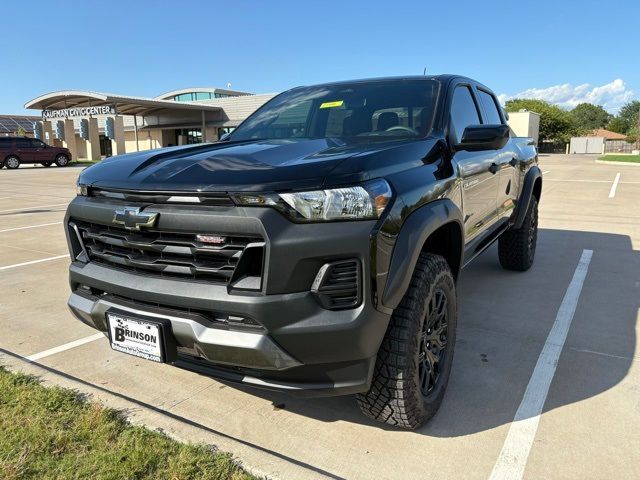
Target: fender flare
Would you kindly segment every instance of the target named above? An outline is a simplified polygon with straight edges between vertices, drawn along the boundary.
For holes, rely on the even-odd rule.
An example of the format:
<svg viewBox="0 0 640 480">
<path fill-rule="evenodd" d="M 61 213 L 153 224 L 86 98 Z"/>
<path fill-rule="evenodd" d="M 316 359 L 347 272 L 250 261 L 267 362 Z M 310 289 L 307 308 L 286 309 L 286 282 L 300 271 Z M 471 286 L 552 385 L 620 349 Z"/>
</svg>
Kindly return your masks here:
<svg viewBox="0 0 640 480">
<path fill-rule="evenodd" d="M 399 304 L 408 288 L 419 256 L 426 241 L 432 233 L 447 223 L 456 222 L 460 228 L 460 232 L 464 232 L 462 212 L 449 198 L 434 201 L 420 207 L 410 214 L 402 225 L 400 232 L 397 237 L 393 250 L 386 283 L 382 297 L 382 303 L 384 307 L 395 309 Z M 464 249 L 464 239 L 461 237 L 460 268 L 461 268 Z M 458 272 L 452 272 L 457 277 Z"/>
<path fill-rule="evenodd" d="M 531 198 L 532 197 L 535 184 L 537 179 L 542 179 L 542 173 L 538 166 L 532 166 L 526 174 L 524 179 L 522 191 L 520 196 L 520 200 L 517 205 L 516 210 L 513 217 L 515 220 L 512 228 L 517 229 L 521 228 L 528 210 Z"/>
</svg>

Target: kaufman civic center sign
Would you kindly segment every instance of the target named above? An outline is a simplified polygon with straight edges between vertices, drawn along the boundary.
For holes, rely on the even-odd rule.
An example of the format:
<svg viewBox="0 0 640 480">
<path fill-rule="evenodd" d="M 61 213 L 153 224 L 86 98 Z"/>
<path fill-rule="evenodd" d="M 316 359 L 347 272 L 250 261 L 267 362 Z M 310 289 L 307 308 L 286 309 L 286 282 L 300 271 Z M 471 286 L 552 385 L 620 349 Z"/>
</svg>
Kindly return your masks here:
<svg viewBox="0 0 640 480">
<path fill-rule="evenodd" d="M 61 118 L 88 117 L 94 115 L 116 115 L 116 109 L 115 105 L 103 105 L 101 106 L 77 107 L 52 110 L 47 109 L 42 111 L 42 116 L 43 120 Z"/>
</svg>

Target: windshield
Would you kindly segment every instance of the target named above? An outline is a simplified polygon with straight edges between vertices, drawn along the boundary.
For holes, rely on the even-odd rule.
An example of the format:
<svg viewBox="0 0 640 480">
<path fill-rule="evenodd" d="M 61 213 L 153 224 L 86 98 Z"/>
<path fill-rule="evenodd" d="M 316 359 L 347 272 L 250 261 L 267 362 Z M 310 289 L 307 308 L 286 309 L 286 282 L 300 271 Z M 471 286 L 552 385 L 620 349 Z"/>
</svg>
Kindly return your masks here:
<svg viewBox="0 0 640 480">
<path fill-rule="evenodd" d="M 355 137 L 374 140 L 383 138 L 424 137 L 431 131 L 439 85 L 438 81 L 427 79 L 413 80 L 390 80 L 296 88 L 277 96 L 254 113 L 232 133 L 230 140 L 316 138 L 336 138 Z"/>
</svg>

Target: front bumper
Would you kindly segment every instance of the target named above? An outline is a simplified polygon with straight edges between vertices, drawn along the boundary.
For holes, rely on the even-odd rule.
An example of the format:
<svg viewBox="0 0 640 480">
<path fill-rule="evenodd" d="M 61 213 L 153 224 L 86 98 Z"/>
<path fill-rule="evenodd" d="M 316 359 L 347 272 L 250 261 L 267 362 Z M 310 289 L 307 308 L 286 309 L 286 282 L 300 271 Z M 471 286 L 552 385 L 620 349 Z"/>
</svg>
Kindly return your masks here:
<svg viewBox="0 0 640 480">
<path fill-rule="evenodd" d="M 349 394 L 368 390 L 377 353 L 390 318 L 373 306 L 370 264 L 370 236 L 376 222 L 355 222 L 338 224 L 297 225 L 289 222 L 273 209 L 244 209 L 239 218 L 226 219 L 226 223 L 239 224 L 243 221 L 261 232 L 267 244 L 264 283 L 261 292 L 237 292 L 226 285 L 147 275 L 121 270 L 95 262 L 73 261 L 70 267 L 71 294 L 68 305 L 76 318 L 101 331 L 107 332 L 105 313 L 111 308 L 137 315 L 169 319 L 177 348 L 172 363 L 178 366 L 228 380 L 266 388 L 305 392 L 317 395 Z M 325 309 L 311 290 L 311 283 L 320 266 L 324 263 L 347 258 L 359 259 L 362 268 L 362 301 L 357 308 L 336 311 Z M 93 220 L 96 216 L 89 202 L 83 199 L 69 207 L 67 219 Z M 215 320 L 229 315 L 251 319 L 260 325 L 239 329 Z M 206 214 L 200 223 L 208 230 L 215 231 L 216 215 Z M 253 214 L 250 218 L 240 218 L 249 211 Z M 104 210 L 104 204 L 95 207 Z"/>
</svg>

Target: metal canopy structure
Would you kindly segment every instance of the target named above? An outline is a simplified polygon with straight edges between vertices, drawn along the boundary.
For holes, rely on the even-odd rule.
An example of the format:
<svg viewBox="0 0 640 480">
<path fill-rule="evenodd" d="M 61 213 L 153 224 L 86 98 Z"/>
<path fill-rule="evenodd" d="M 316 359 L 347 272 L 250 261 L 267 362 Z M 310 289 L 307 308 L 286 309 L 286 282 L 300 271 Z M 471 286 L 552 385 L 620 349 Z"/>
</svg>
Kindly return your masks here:
<svg viewBox="0 0 640 480">
<path fill-rule="evenodd" d="M 97 106 L 116 105 L 118 115 L 137 115 L 141 116 L 158 115 L 168 112 L 184 111 L 221 112 L 221 107 L 192 102 L 180 102 L 169 100 L 161 100 L 96 92 L 68 90 L 45 94 L 26 103 L 24 108 L 41 110 L 60 109 L 89 106 Z"/>
</svg>

